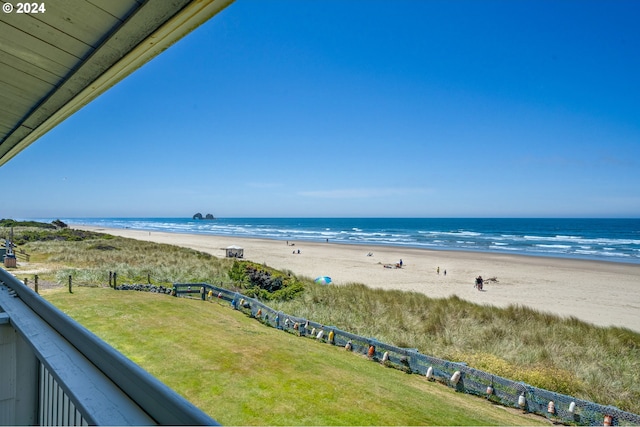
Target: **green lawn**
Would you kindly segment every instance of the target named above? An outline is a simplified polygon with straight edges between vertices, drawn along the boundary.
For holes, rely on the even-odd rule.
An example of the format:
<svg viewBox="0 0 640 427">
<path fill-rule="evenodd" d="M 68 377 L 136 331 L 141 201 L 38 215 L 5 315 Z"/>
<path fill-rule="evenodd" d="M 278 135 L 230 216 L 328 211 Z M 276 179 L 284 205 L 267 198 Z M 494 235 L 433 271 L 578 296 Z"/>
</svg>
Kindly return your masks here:
<svg viewBox="0 0 640 427">
<path fill-rule="evenodd" d="M 483 399 L 463 394 L 418 375 L 410 375 L 370 361 L 363 356 L 332 346 L 270 328 L 224 304 L 130 291 L 115 291 L 107 288 L 75 287 L 72 295 L 64 288 L 47 290 L 41 293 L 48 300 L 221 423 L 227 425 L 518 425 L 549 424 L 546 420 L 496 406 Z"/>
</svg>

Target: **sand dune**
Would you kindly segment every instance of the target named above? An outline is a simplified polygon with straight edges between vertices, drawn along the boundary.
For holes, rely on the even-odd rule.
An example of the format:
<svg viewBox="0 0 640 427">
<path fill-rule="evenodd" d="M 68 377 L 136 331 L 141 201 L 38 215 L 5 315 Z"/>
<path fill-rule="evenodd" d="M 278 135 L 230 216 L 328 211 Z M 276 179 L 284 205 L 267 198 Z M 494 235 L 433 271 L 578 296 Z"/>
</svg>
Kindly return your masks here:
<svg viewBox="0 0 640 427">
<path fill-rule="evenodd" d="M 224 248 L 231 245 L 243 246 L 246 259 L 313 278 L 322 275 L 330 276 L 335 284 L 362 283 L 370 287 L 421 292 L 435 298 L 455 295 L 472 302 L 504 307 L 514 303 L 567 317 L 572 316 L 600 326 L 620 326 L 640 332 L 640 265 L 568 259 L 454 251 L 438 251 L 393 247 L 351 245 L 297 241 L 293 242 L 218 236 L 141 231 L 129 229 L 109 229 L 77 225 L 78 229 L 98 231 L 120 236 L 192 248 L 221 257 L 225 256 Z M 474 288 L 474 278 L 480 275 L 485 279 L 496 278 L 496 282 L 486 281 L 482 292 Z M 395 265 L 401 258 L 403 262 L 402 268 L 385 268 L 384 264 Z"/>
</svg>

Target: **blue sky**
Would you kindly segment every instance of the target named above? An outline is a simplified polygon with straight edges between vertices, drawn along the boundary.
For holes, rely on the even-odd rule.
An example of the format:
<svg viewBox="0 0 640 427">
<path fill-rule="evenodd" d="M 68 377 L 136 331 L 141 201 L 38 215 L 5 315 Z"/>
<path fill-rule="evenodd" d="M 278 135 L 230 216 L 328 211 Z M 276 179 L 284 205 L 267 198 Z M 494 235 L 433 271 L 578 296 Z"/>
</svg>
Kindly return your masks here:
<svg viewBox="0 0 640 427">
<path fill-rule="evenodd" d="M 222 217 L 369 217 L 640 217 L 640 32 L 637 25 L 640 3 L 634 0 L 484 1 L 375 0 L 313 1 L 239 0 L 57 127 L 1 168 L 0 176 L 9 204 L 1 203 L 0 217 L 25 218 L 125 216 L 188 217 L 199 211 Z"/>
</svg>

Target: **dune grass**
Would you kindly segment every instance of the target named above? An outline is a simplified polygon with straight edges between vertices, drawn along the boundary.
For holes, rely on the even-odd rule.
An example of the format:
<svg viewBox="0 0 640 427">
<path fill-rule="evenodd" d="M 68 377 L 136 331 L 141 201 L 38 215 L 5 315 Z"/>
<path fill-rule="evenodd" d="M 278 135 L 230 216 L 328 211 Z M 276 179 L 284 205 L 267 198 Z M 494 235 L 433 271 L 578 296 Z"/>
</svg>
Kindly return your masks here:
<svg viewBox="0 0 640 427">
<path fill-rule="evenodd" d="M 54 240 L 35 241 L 27 243 L 22 247 L 31 254 L 30 264 L 42 266 L 46 270 L 39 274 L 42 279 L 62 283 L 66 283 L 70 274 L 74 282 L 89 284 L 101 284 L 108 283 L 108 273 L 112 271 L 118 273 L 118 283 L 147 283 L 148 278 L 157 285 L 170 285 L 176 282 L 200 282 L 217 283 L 229 280 L 227 273 L 233 264 L 230 260 L 218 258 L 206 253 L 170 245 L 121 238 L 99 233 L 91 233 L 89 238 L 80 241 Z M 62 230 L 50 234 L 61 234 Z"/>
<path fill-rule="evenodd" d="M 269 301 L 269 305 L 278 310 L 325 324 L 402 347 L 418 348 L 422 353 L 450 360 L 465 362 L 473 367 L 518 381 L 640 414 L 640 334 L 624 328 L 603 328 L 588 324 L 573 318 L 565 319 L 526 308 L 514 306 L 504 309 L 476 305 L 453 297 L 445 299 L 432 299 L 420 293 L 372 289 L 360 284 L 341 286 L 317 286 L 309 278 L 298 277 L 305 285 L 305 291 L 297 298 L 284 302 Z M 41 278 L 65 284 L 69 275 L 74 276 L 74 283 L 92 285 L 107 284 L 108 271 L 118 271 L 119 283 L 146 283 L 148 274 L 155 284 L 170 284 L 174 282 L 205 282 L 216 284 L 227 280 L 232 262 L 188 249 L 104 235 L 97 235 L 80 242 L 49 241 L 29 243 L 25 246 L 32 255 L 32 267 L 39 265 L 46 269 Z"/>
<path fill-rule="evenodd" d="M 363 285 L 353 284 L 345 286 L 310 286 L 296 301 L 272 303 L 273 308 L 290 314 L 314 320 L 402 347 L 417 348 L 423 353 L 450 360 L 464 362 L 475 368 L 550 390 L 621 408 L 636 413 L 640 412 L 640 334 L 624 328 L 605 328 L 593 326 L 574 318 L 564 319 L 524 307 L 514 306 L 503 309 L 477 305 L 454 297 L 443 299 L 431 299 L 419 293 L 371 289 Z"/>
<path fill-rule="evenodd" d="M 419 376 L 387 368 L 341 348 L 298 337 L 266 326 L 223 304 L 134 291 L 115 291 L 109 288 L 79 287 L 71 294 L 63 288 L 46 290 L 43 296 L 93 332 L 221 423 L 228 425 L 518 425 L 549 424 L 546 420 L 497 407 L 484 399 L 463 394 Z"/>
</svg>

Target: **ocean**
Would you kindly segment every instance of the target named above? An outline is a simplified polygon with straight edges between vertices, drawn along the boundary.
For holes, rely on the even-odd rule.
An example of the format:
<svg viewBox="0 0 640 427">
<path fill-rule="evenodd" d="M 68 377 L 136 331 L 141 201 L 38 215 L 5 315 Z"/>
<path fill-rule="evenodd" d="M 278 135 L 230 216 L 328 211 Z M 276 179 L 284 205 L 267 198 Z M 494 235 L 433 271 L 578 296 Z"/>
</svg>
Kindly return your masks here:
<svg viewBox="0 0 640 427">
<path fill-rule="evenodd" d="M 369 246 L 381 245 L 420 248 L 436 250 L 457 250 L 599 260 L 630 263 L 640 263 L 640 219 L 575 219 L 537 218 L 533 219 L 513 218 L 348 218 L 222 218 L 214 220 L 194 220 L 190 218 L 59 218 L 69 225 L 85 225 L 114 228 L 125 228 L 154 231 L 205 234 L 296 241 L 322 241 Z"/>
</svg>

